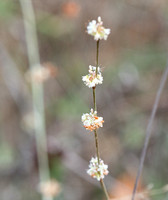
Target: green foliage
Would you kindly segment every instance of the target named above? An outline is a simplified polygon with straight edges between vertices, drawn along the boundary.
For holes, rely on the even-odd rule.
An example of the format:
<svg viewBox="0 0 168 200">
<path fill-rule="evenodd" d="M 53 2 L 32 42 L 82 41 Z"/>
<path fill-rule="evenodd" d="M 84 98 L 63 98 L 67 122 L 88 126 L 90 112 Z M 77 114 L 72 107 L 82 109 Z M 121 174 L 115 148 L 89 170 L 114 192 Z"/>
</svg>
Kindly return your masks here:
<svg viewBox="0 0 168 200">
<path fill-rule="evenodd" d="M 144 125 L 141 124 L 143 124 L 141 120 L 139 119 L 141 118 L 135 117 L 137 118 L 133 119 L 128 123 L 127 124 L 125 128 L 124 129 L 123 135 L 124 139 L 123 140 L 125 145 L 129 148 L 133 149 L 137 149 L 137 150 L 142 148 L 145 136 L 145 130 Z"/>
<path fill-rule="evenodd" d="M 6 167 L 11 165 L 14 161 L 14 156 L 13 149 L 9 146 L 11 145 L 8 145 L 4 140 L 2 144 L 0 144 L 0 153 L 1 151 L 0 160 L 0 168 L 6 168 Z"/>
<path fill-rule="evenodd" d="M 70 117 L 71 119 L 80 116 L 82 112 L 86 111 L 88 108 L 84 101 L 76 94 L 69 97 L 66 96 L 59 99 L 55 104 L 50 110 L 54 115 L 54 112 L 57 116 L 57 117 L 62 119 L 63 118 L 65 119 Z"/>
<path fill-rule="evenodd" d="M 55 159 L 52 161 L 51 176 L 60 182 L 62 182 L 65 172 L 65 171 L 64 167 L 59 159 Z"/>
<path fill-rule="evenodd" d="M 1 0 L 0 3 L 0 20 L 6 20 L 12 18 L 16 11 L 16 7 L 17 8 L 15 4 L 16 4 L 16 2 L 9 0 Z"/>
<path fill-rule="evenodd" d="M 39 18 L 37 20 L 37 30 L 41 33 L 52 38 L 58 39 L 57 38 L 63 37 L 70 34 L 74 31 L 74 24 L 69 22 L 68 20 L 63 20 L 57 16 L 54 16 L 48 13 L 39 13 Z"/>
<path fill-rule="evenodd" d="M 147 72 L 151 73 L 151 70 L 156 69 L 164 69 L 165 67 L 166 62 L 167 54 L 164 49 L 160 49 L 156 46 L 152 45 L 146 45 L 148 46 L 143 46 L 143 48 L 139 49 L 126 50 L 124 54 L 123 52 L 123 59 L 122 61 L 123 63 L 128 61 L 128 62 L 133 64 L 139 68 L 137 69 L 141 72 Z"/>
</svg>

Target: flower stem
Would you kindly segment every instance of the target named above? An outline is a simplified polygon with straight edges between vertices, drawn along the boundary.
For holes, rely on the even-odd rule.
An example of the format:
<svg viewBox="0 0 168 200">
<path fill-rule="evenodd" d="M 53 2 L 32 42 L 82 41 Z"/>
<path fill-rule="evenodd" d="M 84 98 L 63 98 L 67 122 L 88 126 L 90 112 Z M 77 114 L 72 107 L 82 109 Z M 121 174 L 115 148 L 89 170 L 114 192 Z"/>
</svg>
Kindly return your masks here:
<svg viewBox="0 0 168 200">
<path fill-rule="evenodd" d="M 110 198 L 109 196 L 105 185 L 103 179 L 101 179 L 100 182 L 102 188 L 105 194 L 107 200 L 111 199 Z"/>
<path fill-rule="evenodd" d="M 97 130 L 94 130 L 95 138 L 96 152 L 98 160 L 98 164 L 100 164 L 100 157 L 99 153 L 98 140 Z M 103 179 L 101 179 L 100 182 L 102 188 L 106 196 L 107 200 L 109 199 L 109 198 L 106 187 L 104 183 Z"/>
<path fill-rule="evenodd" d="M 98 160 L 98 164 L 100 164 L 100 158 L 99 149 L 98 138 L 97 129 L 95 129 L 94 132 L 95 140 L 96 152 Z M 98 69 L 99 53 L 99 40 L 97 41 L 96 56 L 96 75 L 97 77 Z M 106 187 L 104 183 L 103 179 L 101 179 L 100 182 L 102 188 L 105 194 L 107 200 L 110 199 L 108 194 L 107 191 Z M 91 88 L 93 89 L 93 97 L 94 111 L 97 111 L 96 100 L 96 87 Z"/>
<path fill-rule="evenodd" d="M 96 53 L 96 75 L 97 77 L 98 70 L 99 56 L 99 41 L 101 40 L 98 40 L 97 42 L 97 46 L 96 50 L 97 48 Z"/>
<path fill-rule="evenodd" d="M 98 164 L 100 164 L 100 157 L 99 153 L 98 140 L 97 130 L 94 130 L 95 140 L 96 152 L 98 160 Z"/>
<path fill-rule="evenodd" d="M 97 110 L 96 103 L 96 95 L 95 91 L 96 87 L 91 88 L 93 89 L 93 98 L 94 110 L 95 112 Z"/>
</svg>

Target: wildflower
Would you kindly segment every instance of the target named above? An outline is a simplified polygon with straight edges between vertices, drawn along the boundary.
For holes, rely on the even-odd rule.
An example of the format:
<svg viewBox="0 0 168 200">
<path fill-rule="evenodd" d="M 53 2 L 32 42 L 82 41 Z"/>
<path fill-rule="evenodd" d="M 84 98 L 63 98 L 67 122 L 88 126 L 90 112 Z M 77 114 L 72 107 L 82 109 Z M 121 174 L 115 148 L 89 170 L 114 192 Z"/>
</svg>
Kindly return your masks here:
<svg viewBox="0 0 168 200">
<path fill-rule="evenodd" d="M 96 40 L 97 41 L 102 39 L 107 40 L 107 38 L 110 33 L 110 29 L 107 29 L 103 27 L 103 23 L 100 16 L 99 16 L 97 21 L 99 22 L 96 22 L 96 20 L 92 20 L 91 23 L 90 21 L 87 27 L 87 33 L 90 35 L 94 36 L 94 40 Z"/>
<path fill-rule="evenodd" d="M 103 117 L 99 117 L 98 118 L 97 113 L 95 110 L 94 113 L 92 108 L 91 111 L 88 115 L 88 113 L 82 115 L 81 119 L 85 128 L 88 130 L 92 131 L 100 127 L 103 127 L 103 121 L 104 123 Z"/>
<path fill-rule="evenodd" d="M 55 180 L 48 180 L 50 181 L 42 182 L 39 186 L 39 192 L 46 197 L 50 197 L 49 198 L 57 196 L 60 192 L 61 190 L 60 184 Z"/>
<path fill-rule="evenodd" d="M 104 164 L 104 161 L 100 159 L 99 160 L 99 164 L 98 162 L 98 158 L 96 157 L 94 158 L 93 156 L 91 160 L 90 159 L 89 169 L 87 171 L 88 174 L 94 178 L 95 178 L 99 181 L 105 177 L 105 174 L 106 176 L 109 172 L 108 169 L 108 165 Z"/>
<path fill-rule="evenodd" d="M 89 74 L 85 76 L 82 76 L 82 81 L 83 79 L 84 84 L 90 88 L 94 87 L 98 84 L 102 84 L 103 80 L 102 73 L 101 75 L 100 67 L 97 68 L 97 75 L 96 72 L 96 67 L 94 66 L 89 65 Z"/>
<path fill-rule="evenodd" d="M 33 69 L 29 70 L 26 74 L 26 79 L 29 81 L 33 80 L 32 81 L 34 82 L 41 83 L 47 80 L 53 76 L 53 78 L 56 74 L 56 68 L 52 66 L 50 65 L 52 64 L 46 63 L 45 62 L 43 66 L 41 65 L 34 66 Z"/>
</svg>

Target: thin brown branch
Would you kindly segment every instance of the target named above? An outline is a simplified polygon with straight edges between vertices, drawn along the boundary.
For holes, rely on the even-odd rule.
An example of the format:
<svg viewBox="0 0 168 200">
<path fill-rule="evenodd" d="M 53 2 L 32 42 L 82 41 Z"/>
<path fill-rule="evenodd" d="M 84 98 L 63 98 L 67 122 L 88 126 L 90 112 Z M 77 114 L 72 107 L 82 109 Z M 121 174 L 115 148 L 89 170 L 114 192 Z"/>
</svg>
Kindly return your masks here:
<svg viewBox="0 0 168 200">
<path fill-rule="evenodd" d="M 159 88 L 158 89 L 155 100 L 152 111 L 151 116 L 150 116 L 146 131 L 146 136 L 143 149 L 142 150 L 141 159 L 140 157 L 140 162 L 136 178 L 133 190 L 132 196 L 132 200 L 134 200 L 138 184 L 143 168 L 145 158 L 147 150 L 147 149 L 151 135 L 152 131 L 152 127 L 153 123 L 156 113 L 161 96 L 162 93 L 167 79 L 168 73 L 168 65 L 165 70 L 161 79 Z"/>
</svg>

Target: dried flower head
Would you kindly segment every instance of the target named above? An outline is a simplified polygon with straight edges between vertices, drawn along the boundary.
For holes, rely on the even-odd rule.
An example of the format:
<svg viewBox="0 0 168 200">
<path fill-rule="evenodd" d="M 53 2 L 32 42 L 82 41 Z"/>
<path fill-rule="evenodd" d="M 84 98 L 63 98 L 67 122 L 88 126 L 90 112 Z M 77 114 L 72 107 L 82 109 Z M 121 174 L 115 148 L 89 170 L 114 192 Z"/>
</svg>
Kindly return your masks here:
<svg viewBox="0 0 168 200">
<path fill-rule="evenodd" d="M 91 23 L 90 21 L 87 27 L 87 33 L 90 35 L 94 36 L 94 39 L 97 41 L 102 39 L 107 40 L 107 38 L 110 33 L 110 29 L 107 29 L 103 27 L 103 23 L 100 16 L 99 16 L 96 23 L 96 20 L 92 20 Z"/>
<path fill-rule="evenodd" d="M 60 184 L 55 180 L 48 180 L 50 181 L 42 182 L 39 186 L 39 192 L 46 197 L 54 197 L 58 196 L 59 192 L 60 194 L 61 189 Z"/>
<path fill-rule="evenodd" d="M 51 78 L 55 78 L 58 74 L 58 67 L 53 64 L 54 63 L 49 62 L 46 62 L 42 63 L 42 67 L 43 65 L 46 69 L 47 67 L 48 72 L 49 70 L 50 76 Z"/>
<path fill-rule="evenodd" d="M 88 115 L 88 113 L 83 114 L 81 118 L 82 121 L 85 128 L 88 130 L 92 131 L 99 128 L 99 127 L 103 127 L 103 123 L 104 123 L 103 117 L 99 117 L 98 118 L 97 113 L 95 110 L 94 112 L 92 108 L 91 111 Z"/>
<path fill-rule="evenodd" d="M 82 76 L 82 81 L 83 79 L 84 84 L 90 88 L 94 87 L 98 84 L 102 84 L 103 80 L 102 73 L 101 75 L 100 67 L 97 68 L 97 76 L 96 73 L 96 67 L 94 66 L 89 65 L 89 74 L 85 76 Z"/>
<path fill-rule="evenodd" d="M 99 160 L 99 164 L 98 162 L 98 158 L 96 157 L 94 158 L 93 156 L 91 160 L 90 159 L 89 169 L 87 171 L 88 174 L 94 178 L 95 178 L 99 181 L 105 177 L 105 174 L 106 176 L 109 172 L 108 169 L 108 165 L 104 164 L 104 161 L 100 159 Z"/>
<path fill-rule="evenodd" d="M 43 65 L 45 66 L 40 65 L 34 66 L 33 69 L 29 70 L 26 74 L 26 79 L 29 81 L 38 82 L 36 83 L 41 83 L 56 75 L 56 69 L 57 71 L 56 67 L 55 70 L 53 66 L 51 68 L 51 64 L 50 67 L 47 63 L 45 64 Z"/>
<path fill-rule="evenodd" d="M 80 11 L 80 9 L 81 9 L 79 4 L 73 1 L 69 1 L 69 2 L 64 3 L 62 7 L 63 14 L 67 16 L 68 17 L 72 18 L 77 17 Z"/>
</svg>

